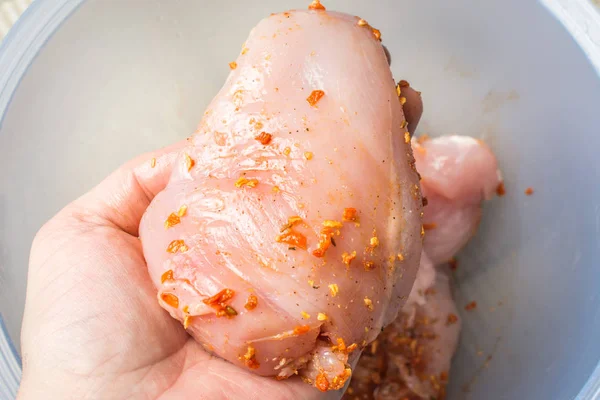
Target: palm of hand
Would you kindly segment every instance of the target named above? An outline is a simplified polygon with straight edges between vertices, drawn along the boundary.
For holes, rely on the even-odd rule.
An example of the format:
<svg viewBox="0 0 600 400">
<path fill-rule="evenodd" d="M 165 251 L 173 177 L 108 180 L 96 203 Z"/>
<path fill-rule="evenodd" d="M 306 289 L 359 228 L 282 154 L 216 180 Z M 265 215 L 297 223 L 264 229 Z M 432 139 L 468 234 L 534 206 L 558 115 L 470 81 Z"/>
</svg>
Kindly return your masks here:
<svg viewBox="0 0 600 400">
<path fill-rule="evenodd" d="M 166 185 L 172 164 L 176 157 L 177 146 L 158 154 L 157 168 L 150 168 L 150 156 L 145 156 L 123 167 L 92 191 L 68 206 L 42 228 L 34 242 L 31 255 L 26 306 L 22 336 L 24 372 L 20 398 L 45 398 L 158 399 L 184 398 L 205 399 L 266 398 L 270 399 L 323 398 L 316 390 L 296 379 L 279 382 L 273 379 L 259 377 L 211 355 L 185 333 L 181 325 L 160 308 L 156 300 L 156 291 L 148 275 L 137 232 L 139 221 L 151 198 Z M 330 393 L 335 398 L 340 394 Z"/>
</svg>

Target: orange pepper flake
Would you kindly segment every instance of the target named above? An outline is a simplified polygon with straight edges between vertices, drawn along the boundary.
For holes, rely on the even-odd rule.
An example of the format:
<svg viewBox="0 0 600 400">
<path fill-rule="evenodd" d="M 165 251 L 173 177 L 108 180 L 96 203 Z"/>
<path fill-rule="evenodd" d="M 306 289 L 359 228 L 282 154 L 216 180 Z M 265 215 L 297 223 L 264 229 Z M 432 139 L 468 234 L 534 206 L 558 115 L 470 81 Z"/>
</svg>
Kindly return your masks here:
<svg viewBox="0 0 600 400">
<path fill-rule="evenodd" d="M 406 144 L 410 143 L 411 139 L 410 137 L 410 133 L 408 131 L 404 133 L 404 139 Z"/>
<path fill-rule="evenodd" d="M 425 142 L 430 140 L 430 136 L 427 134 L 421 134 L 417 140 L 417 144 L 418 143 L 422 145 L 424 144 Z"/>
<path fill-rule="evenodd" d="M 373 35 L 374 35 L 376 39 L 380 41 L 382 40 L 381 37 L 381 33 L 378 29 L 372 28 Z"/>
<path fill-rule="evenodd" d="M 347 267 L 349 267 L 351 262 L 355 259 L 357 254 L 356 251 L 354 251 L 351 253 L 344 252 L 342 255 L 342 260 L 344 264 L 346 264 Z"/>
<path fill-rule="evenodd" d="M 217 317 L 225 316 L 230 317 L 237 315 L 237 312 L 230 306 L 226 303 L 234 297 L 235 293 L 232 289 L 225 288 L 216 294 L 210 297 L 203 300 L 202 302 L 216 310 Z"/>
<path fill-rule="evenodd" d="M 400 101 L 401 105 L 404 105 L 407 101 L 406 97 L 402 96 L 401 98 L 400 96 Z"/>
<path fill-rule="evenodd" d="M 364 302 L 365 306 L 370 310 L 368 311 L 373 311 L 374 307 L 373 306 L 372 300 L 367 297 L 364 298 Z"/>
<path fill-rule="evenodd" d="M 447 317 L 446 325 L 452 325 L 458 322 L 458 318 L 456 314 L 450 313 Z"/>
<path fill-rule="evenodd" d="M 171 293 L 163 293 L 162 295 L 161 293 L 161 298 L 165 303 L 174 308 L 178 308 L 179 304 L 179 300 L 177 296 Z"/>
<path fill-rule="evenodd" d="M 400 126 L 401 129 L 407 128 L 406 127 L 408 123 L 406 120 L 403 120 Z M 409 136 L 410 138 L 410 135 Z"/>
<path fill-rule="evenodd" d="M 244 307 L 248 310 L 252 310 L 256 308 L 258 303 L 258 299 L 256 295 L 252 294 L 250 294 L 248 298 Z"/>
<path fill-rule="evenodd" d="M 374 269 L 375 267 L 375 263 L 372 261 L 364 261 L 363 263 L 365 271 L 370 271 Z"/>
<path fill-rule="evenodd" d="M 328 316 L 324 313 L 318 313 L 317 318 L 318 321 L 324 321 L 328 319 Z"/>
<path fill-rule="evenodd" d="M 332 297 L 336 297 L 339 292 L 339 288 L 337 284 L 329 284 L 328 287 L 332 296 Z"/>
<path fill-rule="evenodd" d="M 272 191 L 274 193 L 278 193 L 282 190 L 277 186 L 273 186 Z"/>
<path fill-rule="evenodd" d="M 236 188 L 241 188 L 246 186 L 250 188 L 253 188 L 257 186 L 259 182 L 257 179 L 248 179 L 244 177 L 240 177 L 235 183 Z"/>
<path fill-rule="evenodd" d="M 310 326 L 308 325 L 302 325 L 294 328 L 293 333 L 296 335 L 300 335 L 305 334 L 310 331 Z"/>
<path fill-rule="evenodd" d="M 310 315 L 304 311 L 303 312 L 302 310 L 301 315 L 304 319 L 309 319 L 310 317 Z"/>
<path fill-rule="evenodd" d="M 534 193 L 534 189 L 530 187 L 525 190 L 525 194 L 528 196 L 530 196 Z"/>
<path fill-rule="evenodd" d="M 233 61 L 229 63 L 229 66 L 231 70 L 235 70 L 237 67 L 237 62 Z"/>
<path fill-rule="evenodd" d="M 367 21 L 363 19 L 359 19 L 357 23 L 358 23 L 359 26 L 364 27 L 362 26 L 366 26 L 368 25 Z"/>
<path fill-rule="evenodd" d="M 291 152 L 291 148 L 289 147 L 285 147 L 283 151 L 283 153 L 285 156 L 289 156 Z"/>
<path fill-rule="evenodd" d="M 165 272 L 164 272 L 161 277 L 161 283 L 165 283 L 166 281 L 170 281 L 174 280 L 173 270 L 169 270 Z"/>
<path fill-rule="evenodd" d="M 357 211 L 355 208 L 344 208 L 343 214 L 342 216 L 342 220 L 346 222 L 355 222 L 358 220 Z"/>
<path fill-rule="evenodd" d="M 252 346 L 248 346 L 247 351 L 243 357 L 246 367 L 250 368 L 251 369 L 257 369 L 261 366 L 260 365 L 256 360 L 256 352 L 254 347 Z"/>
<path fill-rule="evenodd" d="M 352 374 L 352 370 L 349 368 L 345 368 L 343 372 L 335 377 L 334 378 L 332 383 L 330 387 L 331 390 L 338 390 L 343 388 L 347 380 L 350 378 Z"/>
<path fill-rule="evenodd" d="M 298 216 L 292 216 L 288 218 L 288 222 L 280 228 L 280 232 L 284 232 L 289 229 L 302 222 L 302 218 Z"/>
<path fill-rule="evenodd" d="M 421 231 L 421 236 L 423 239 L 425 235 L 425 231 L 424 226 L 422 226 Z"/>
<path fill-rule="evenodd" d="M 404 261 L 404 255 L 400 253 L 399 254 L 398 252 L 397 257 L 399 261 Z"/>
<path fill-rule="evenodd" d="M 501 197 L 505 195 L 506 194 L 506 190 L 505 187 L 504 182 L 500 182 L 496 188 L 496 192 L 497 196 Z"/>
<path fill-rule="evenodd" d="M 182 205 L 177 212 L 177 215 L 180 217 L 184 217 L 187 213 L 187 211 L 188 207 L 186 205 Z"/>
<path fill-rule="evenodd" d="M 152 158 L 150 164 L 152 169 L 153 168 L 156 166 L 156 158 Z"/>
<path fill-rule="evenodd" d="M 187 315 L 186 315 L 184 319 L 183 325 L 185 330 L 189 329 L 188 328 L 191 324 L 193 320 L 193 316 Z"/>
<path fill-rule="evenodd" d="M 437 228 L 437 224 L 435 223 L 426 223 L 424 224 L 423 225 L 423 229 L 427 231 L 428 230 L 432 230 Z"/>
<path fill-rule="evenodd" d="M 256 135 L 255 140 L 259 141 L 260 143 L 264 145 L 268 145 L 271 141 L 272 139 L 272 135 L 268 133 L 264 132 L 261 132 L 257 137 Z"/>
<path fill-rule="evenodd" d="M 325 92 L 321 90 L 313 90 L 311 94 L 307 99 L 308 102 L 313 108 L 325 94 Z"/>
<path fill-rule="evenodd" d="M 311 152 L 305 152 L 304 155 L 305 159 L 308 160 L 312 160 L 313 158 L 313 153 Z"/>
<path fill-rule="evenodd" d="M 467 311 L 471 311 L 477 308 L 477 303 L 474 301 L 472 301 L 465 306 L 465 310 Z"/>
<path fill-rule="evenodd" d="M 249 51 L 249 48 L 248 48 L 244 45 L 242 49 L 241 54 L 244 55 Z"/>
<path fill-rule="evenodd" d="M 294 247 L 297 247 L 305 250 L 307 247 L 307 238 L 303 234 L 296 232 L 291 229 L 287 229 L 275 239 L 277 243 L 284 243 Z"/>
<path fill-rule="evenodd" d="M 320 0 L 313 0 L 313 1 L 308 7 L 309 10 L 316 10 L 325 11 L 326 9 L 320 2 Z"/>
<path fill-rule="evenodd" d="M 195 163 L 195 161 L 187 154 L 185 154 L 185 164 L 188 172 L 194 167 Z"/>
<path fill-rule="evenodd" d="M 322 371 L 317 375 L 315 384 L 316 388 L 322 392 L 327 392 L 329 388 L 329 382 L 327 378 L 325 373 Z"/>
<path fill-rule="evenodd" d="M 167 252 L 172 253 L 183 252 L 181 253 L 188 251 L 189 249 L 187 245 L 185 244 L 183 240 L 174 240 L 168 245 L 167 250 Z"/>
<path fill-rule="evenodd" d="M 164 225 L 166 230 L 180 223 L 181 221 L 180 217 L 175 213 L 171 213 L 165 221 Z"/>
</svg>

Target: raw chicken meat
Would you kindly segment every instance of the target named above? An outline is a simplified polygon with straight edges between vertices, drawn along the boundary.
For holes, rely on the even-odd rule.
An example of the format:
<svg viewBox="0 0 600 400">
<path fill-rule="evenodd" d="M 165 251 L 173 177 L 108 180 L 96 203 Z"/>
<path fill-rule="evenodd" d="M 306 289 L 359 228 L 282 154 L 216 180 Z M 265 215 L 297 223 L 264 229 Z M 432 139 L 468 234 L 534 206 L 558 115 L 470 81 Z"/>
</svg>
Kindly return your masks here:
<svg viewBox="0 0 600 400">
<path fill-rule="evenodd" d="M 398 317 L 363 354 L 356 369 L 345 399 L 376 399 L 439 400 L 444 398 L 451 360 L 458 343 L 461 324 L 451 291 L 450 270 L 449 265 L 433 266 L 448 262 L 468 241 L 475 232 L 481 216 L 481 202 L 490 199 L 501 181 L 495 157 L 488 147 L 480 141 L 469 137 L 447 136 L 434 139 L 422 138 L 412 140 L 418 170 L 422 177 L 422 190 L 427 199 L 424 211 L 425 244 L 417 277 L 407 303 Z"/>
<path fill-rule="evenodd" d="M 395 86 L 377 30 L 359 18 L 323 10 L 317 2 L 309 10 L 272 14 L 253 29 L 225 84 L 210 105 L 164 191 L 155 198 L 141 222 L 140 233 L 150 274 L 158 290 L 159 303 L 207 350 L 257 374 L 284 379 L 296 373 L 322 391 L 342 388 L 352 372 L 350 366 L 362 347 L 373 341 L 385 326 L 394 320 L 412 289 L 422 249 L 422 200 L 401 102 L 401 85 Z"/>
</svg>

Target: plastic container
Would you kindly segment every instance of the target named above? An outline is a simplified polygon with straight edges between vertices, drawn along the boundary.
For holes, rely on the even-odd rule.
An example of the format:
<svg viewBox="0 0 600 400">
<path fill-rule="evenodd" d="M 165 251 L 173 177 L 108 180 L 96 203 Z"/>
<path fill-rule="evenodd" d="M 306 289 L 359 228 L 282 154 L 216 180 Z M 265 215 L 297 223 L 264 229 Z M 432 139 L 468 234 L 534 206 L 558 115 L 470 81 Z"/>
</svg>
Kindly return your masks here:
<svg viewBox="0 0 600 400">
<path fill-rule="evenodd" d="M 327 7 L 360 15 L 382 31 L 384 42 L 392 54 L 395 77 L 407 79 L 423 93 L 426 107 L 420 130 L 432 134 L 462 133 L 485 139 L 498 154 L 506 181 L 507 195 L 489 204 L 478 236 L 459 257 L 457 301 L 461 305 L 476 299 L 479 310 L 466 316 L 460 349 L 455 359 L 449 399 L 600 399 L 600 183 L 600 79 L 593 65 L 600 66 L 600 16 L 590 1 L 547 0 L 546 4 L 526 0 L 485 1 L 454 0 L 450 2 L 326 0 Z M 306 7 L 306 1 L 267 0 L 250 6 L 244 1 L 203 2 L 181 1 L 126 1 L 38 0 L 29 8 L 2 44 L 0 55 L 0 312 L 5 337 L 0 335 L 0 400 L 14 397 L 20 373 L 18 350 L 30 243 L 38 227 L 65 204 L 94 185 L 119 164 L 140 152 L 163 146 L 193 131 L 211 97 L 217 92 L 228 72 L 227 63 L 235 58 L 250 28 L 261 18 L 273 11 Z M 530 185 L 536 191 L 532 197 L 523 193 Z"/>
</svg>

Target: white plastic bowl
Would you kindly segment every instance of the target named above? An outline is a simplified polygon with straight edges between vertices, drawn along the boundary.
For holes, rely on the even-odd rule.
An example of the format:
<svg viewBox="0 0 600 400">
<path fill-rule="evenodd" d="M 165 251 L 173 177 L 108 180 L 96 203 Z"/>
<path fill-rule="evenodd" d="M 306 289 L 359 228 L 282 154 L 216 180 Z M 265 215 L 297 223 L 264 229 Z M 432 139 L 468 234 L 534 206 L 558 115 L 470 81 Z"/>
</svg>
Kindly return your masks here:
<svg viewBox="0 0 600 400">
<path fill-rule="evenodd" d="M 600 399 L 600 140 L 600 80 L 593 64 L 600 68 L 600 18 L 591 2 L 584 0 L 545 0 L 548 6 L 529 0 L 480 1 L 458 0 L 451 1 L 393 0 L 366 1 L 326 0 L 327 7 L 359 15 L 380 29 L 392 55 L 395 77 L 407 79 L 423 93 L 426 111 L 419 130 L 432 134 L 462 133 L 485 139 L 497 153 L 506 179 L 508 195 L 489 204 L 478 236 L 459 257 L 457 301 L 461 305 L 476 299 L 479 310 L 466 315 L 460 350 L 454 362 L 450 399 Z M 0 335 L 0 400 L 14 398 L 20 374 L 18 353 L 29 247 L 35 231 L 62 206 L 98 182 L 122 162 L 139 153 L 165 145 L 191 133 L 228 73 L 227 63 L 234 59 L 251 26 L 270 12 L 305 7 L 306 1 L 267 0 L 250 4 L 246 1 L 37 0 L 12 30 L 0 49 L 0 325 L 8 336 Z M 527 198 L 523 191 L 531 185 L 536 194 Z"/>
</svg>

